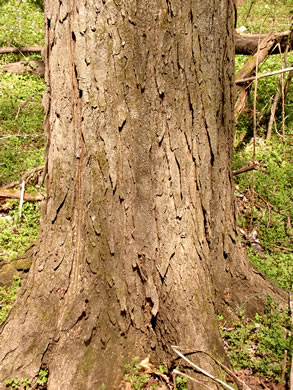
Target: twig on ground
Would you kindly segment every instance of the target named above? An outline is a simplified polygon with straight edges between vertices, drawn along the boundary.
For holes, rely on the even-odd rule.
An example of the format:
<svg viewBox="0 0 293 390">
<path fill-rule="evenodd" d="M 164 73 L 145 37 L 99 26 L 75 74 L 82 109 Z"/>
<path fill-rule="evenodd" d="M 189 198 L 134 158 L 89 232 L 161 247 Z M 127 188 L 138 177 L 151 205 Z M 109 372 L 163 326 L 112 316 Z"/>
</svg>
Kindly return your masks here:
<svg viewBox="0 0 293 390">
<path fill-rule="evenodd" d="M 284 352 L 283 366 L 282 369 L 281 382 L 280 382 L 283 389 L 285 389 L 285 378 L 287 363 L 288 352 L 286 349 Z"/>
<path fill-rule="evenodd" d="M 185 377 L 190 380 L 199 384 L 202 386 L 203 386 L 209 390 L 213 390 L 211 388 L 206 385 L 201 381 L 199 381 L 192 377 L 187 374 L 184 373 L 176 369 L 174 369 L 173 372 L 175 374 Z M 173 388 L 176 388 L 176 383 L 174 385 L 175 387 Z"/>
<path fill-rule="evenodd" d="M 201 350 L 187 350 L 184 352 L 189 354 L 192 353 L 202 353 L 206 355 L 211 359 L 218 365 L 229 375 L 233 378 L 240 388 L 241 385 L 245 390 L 251 390 L 251 388 L 244 382 L 240 379 L 239 379 L 235 373 L 222 363 L 219 361 L 209 353 L 205 351 Z M 230 328 L 230 330 L 233 330 L 235 328 Z"/>
<path fill-rule="evenodd" d="M 37 53 L 42 51 L 43 47 L 41 46 L 33 46 L 31 47 L 4 47 L 0 48 L 0 54 L 18 53 L 22 53 L 21 54 L 26 52 L 33 53 Z"/>
<path fill-rule="evenodd" d="M 223 369 L 227 372 L 226 373 L 230 375 L 240 387 L 240 385 L 246 390 L 251 390 L 251 388 L 244 382 L 235 375 L 233 371 L 232 371 L 222 363 L 212 356 L 212 355 L 205 351 L 198 351 L 205 354 L 208 356 L 217 364 Z"/>
<path fill-rule="evenodd" d="M 17 112 L 15 118 L 16 119 L 17 119 L 21 110 L 33 99 L 34 95 L 33 93 L 22 105 L 18 107 Z"/>
<path fill-rule="evenodd" d="M 290 215 L 284 213 L 278 209 L 263 197 L 257 192 L 255 190 L 255 193 L 259 199 L 260 198 L 265 204 L 266 202 L 267 207 L 269 206 L 272 210 L 280 215 L 281 215 L 287 218 L 288 222 L 289 229 L 291 234 L 292 234 L 292 229 Z M 257 203 L 258 207 L 264 208 L 263 207 L 261 204 Z"/>
<path fill-rule="evenodd" d="M 245 78 L 236 80 L 235 83 L 236 84 L 241 84 L 250 81 L 258 80 L 262 78 L 267 77 L 278 74 L 281 74 L 285 72 L 289 72 L 293 71 L 293 67 L 287 67 L 289 68 L 279 69 L 279 70 L 263 74 L 258 74 L 258 75 Z"/>
<path fill-rule="evenodd" d="M 178 349 L 180 347 L 176 346 L 171 346 L 171 347 L 174 351 L 176 353 L 189 364 L 199 372 L 208 377 L 214 381 L 220 384 L 226 388 L 230 390 L 234 390 L 233 388 L 224 382 L 212 375 L 195 364 L 183 355 Z"/>
<path fill-rule="evenodd" d="M 257 164 L 254 164 L 243 168 L 241 168 L 237 170 L 233 170 L 232 173 L 233 176 L 236 175 L 249 171 L 257 169 Z"/>
</svg>

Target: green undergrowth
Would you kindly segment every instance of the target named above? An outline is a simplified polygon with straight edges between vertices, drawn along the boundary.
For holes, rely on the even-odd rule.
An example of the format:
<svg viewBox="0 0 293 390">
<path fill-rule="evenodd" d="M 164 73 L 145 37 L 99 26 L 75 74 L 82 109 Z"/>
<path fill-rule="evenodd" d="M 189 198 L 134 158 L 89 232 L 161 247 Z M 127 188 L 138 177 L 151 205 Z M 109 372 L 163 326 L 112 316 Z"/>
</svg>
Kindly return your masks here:
<svg viewBox="0 0 293 390">
<path fill-rule="evenodd" d="M 256 106 L 257 133 L 265 138 L 267 134 L 267 130 L 270 117 L 274 97 L 276 93 L 280 78 L 278 74 L 262 78 L 258 80 Z M 254 84 L 253 84 L 250 92 L 246 109 L 244 115 L 240 116 L 239 121 L 236 125 L 236 141 L 245 140 L 249 139 L 253 133 L 253 114 L 254 92 Z M 293 60 L 293 52 L 291 51 L 288 55 L 286 65 L 284 55 L 273 55 L 269 56 L 261 63 L 259 65 L 258 74 L 267 74 L 280 69 L 286 66 L 292 66 Z M 292 134 L 293 122 L 293 102 L 292 83 L 284 102 L 285 134 L 288 138 Z M 282 121 L 282 96 L 277 107 L 275 121 L 273 127 L 273 134 L 277 135 L 281 138 L 283 136 Z M 235 72 L 237 73 L 243 66 L 249 56 L 237 55 L 235 57 Z M 289 73 L 285 71 L 283 88 L 285 88 L 286 81 Z M 278 139 L 281 144 L 283 139 Z"/>
<path fill-rule="evenodd" d="M 19 200 L 9 200 L 5 203 L 2 203 L 0 208 L 1 212 L 6 214 L 0 216 L 0 263 L 6 263 L 22 255 L 25 251 L 32 243 L 37 238 L 39 230 L 40 209 L 38 204 L 26 202 L 23 204 L 21 218 L 19 215 Z M 0 324 L 6 318 L 7 314 L 16 298 L 17 291 L 20 285 L 20 279 L 16 276 L 13 285 L 0 286 Z"/>
<path fill-rule="evenodd" d="M 254 319 L 247 319 L 243 313 L 240 319 L 232 324 L 229 328 L 221 323 L 220 330 L 221 334 L 225 342 L 226 351 L 235 370 L 248 369 L 251 375 L 259 375 L 275 381 L 280 382 L 282 374 L 285 351 L 287 351 L 289 362 L 292 357 L 293 344 L 290 335 L 292 331 L 292 327 L 288 313 L 284 310 L 280 309 L 277 304 L 273 303 L 269 296 L 266 308 L 264 315 L 256 314 Z M 289 372 L 290 363 L 287 366 L 286 376 Z"/>
<path fill-rule="evenodd" d="M 37 6 L 36 1 L 20 0 L 0 0 L 0 22 L 1 26 L 0 33 L 0 47 L 14 47 L 31 46 L 44 45 L 44 18 L 42 10 Z"/>
<path fill-rule="evenodd" d="M 245 0 L 240 8 L 238 8 L 237 15 L 237 27 L 239 28 L 242 26 L 246 27 L 245 33 L 266 33 L 272 31 L 278 32 L 283 31 L 289 31 L 292 21 L 292 0 Z"/>
<path fill-rule="evenodd" d="M 255 83 L 253 83 L 245 110 L 240 116 L 235 126 L 233 169 L 237 169 L 257 163 L 256 170 L 243 173 L 234 177 L 238 212 L 238 223 L 243 242 L 251 262 L 271 280 L 288 291 L 293 290 L 293 258 L 292 227 L 293 213 L 292 209 L 293 199 L 292 139 L 293 131 L 293 102 L 292 85 L 285 97 L 280 99 L 275 115 L 271 138 L 267 140 L 268 125 L 274 98 L 281 75 L 276 75 L 259 79 L 257 85 L 256 110 L 254 106 Z M 285 310 L 280 308 L 269 298 L 264 315 L 256 314 L 255 318 L 249 320 L 243 312 L 240 319 L 229 327 L 223 325 L 222 320 L 220 329 L 230 360 L 236 370 L 245 370 L 250 376 L 257 375 L 280 383 L 285 352 L 289 355 L 287 364 L 289 368 L 293 350 L 289 315 Z M 244 26 L 248 29 L 244 32 L 264 33 L 271 31 L 285 31 L 290 29 L 292 14 L 292 9 L 287 0 L 265 1 L 247 0 L 238 10 L 238 28 Z M 268 56 L 259 66 L 258 74 L 265 74 L 286 66 L 284 54 Z M 240 70 L 248 57 L 237 55 L 235 59 L 236 73 Z M 287 59 L 288 66 L 293 63 L 293 54 L 291 50 Z M 256 121 L 255 156 L 254 161 L 254 117 Z M 284 73 L 284 86 L 287 79 L 288 73 Z M 286 378 L 287 384 L 289 374 L 287 369 Z"/>
<path fill-rule="evenodd" d="M 173 379 L 168 370 L 167 368 L 161 365 L 157 369 L 149 363 L 147 358 L 142 365 L 139 361 L 139 357 L 134 357 L 130 363 L 125 364 L 124 369 L 124 380 L 131 388 L 135 390 L 148 389 L 166 388 L 166 386 L 170 387 L 171 382 L 173 382 Z M 180 390 L 187 390 L 187 380 L 185 377 L 177 375 L 175 380 L 176 384 L 173 389 Z"/>
<path fill-rule="evenodd" d="M 283 146 L 275 137 L 270 143 L 261 138 L 257 138 L 256 160 L 259 165 L 255 173 L 247 172 L 236 177 L 236 195 L 238 195 L 238 207 L 240 211 L 238 221 L 241 228 L 248 233 L 254 231 L 257 237 L 261 251 L 254 251 L 248 241 L 248 254 L 254 265 L 262 271 L 271 279 L 278 283 L 283 288 L 290 290 L 293 284 L 293 259 L 292 228 L 293 212 L 292 208 L 293 200 L 293 178 L 292 161 L 284 158 Z M 245 148 L 234 157 L 234 169 L 252 164 L 252 146 L 251 141 Z M 286 155 L 290 156 L 290 145 L 286 145 L 285 149 Z M 254 176 L 254 187 L 253 184 L 253 174 Z"/>
<path fill-rule="evenodd" d="M 42 1 L 38 0 L 0 0 L 0 23 L 1 27 L 0 32 L 0 47 L 14 47 L 37 46 L 44 46 L 44 17 L 42 7 L 39 6 Z M 11 53 L 9 54 L 0 54 L 0 65 L 21 61 L 41 59 L 40 54 L 34 53 Z"/>
<path fill-rule="evenodd" d="M 22 174 L 35 167 L 44 163 L 44 152 L 45 138 L 43 128 L 44 115 L 42 105 L 42 96 L 45 90 L 45 83 L 41 77 L 34 75 L 18 75 L 4 72 L 0 65 L 0 186 L 19 178 Z M 19 0 L 0 1 L 0 47 L 35 46 L 44 44 L 43 14 L 35 1 Z M 40 58 L 40 55 L 8 54 L 0 54 L 0 64 L 5 64 L 21 60 Z"/>
<path fill-rule="evenodd" d="M 254 139 L 253 141 L 254 115 L 256 119 L 255 159 L 258 168 L 253 172 L 248 172 L 235 176 L 236 192 L 238 207 L 238 222 L 240 227 L 246 234 L 243 240 L 247 247 L 249 257 L 254 265 L 280 286 L 288 290 L 292 289 L 293 279 L 293 260 L 292 227 L 293 213 L 292 209 L 293 199 L 292 139 L 293 133 L 293 95 L 291 86 L 284 102 L 284 113 L 281 99 L 276 112 L 271 138 L 267 140 L 268 125 L 271 113 L 271 108 L 280 78 L 279 74 L 260 79 L 258 83 L 256 109 L 254 114 L 254 84 L 250 93 L 246 109 L 240 116 L 235 126 L 233 169 L 237 169 L 251 165 L 253 160 Z M 284 61 L 284 55 L 271 55 L 260 65 L 259 73 L 267 73 L 281 68 Z M 246 56 L 236 56 L 236 72 L 240 70 L 247 58 Z M 259 243 L 258 250 L 253 249 L 252 241 L 247 236 L 252 233 Z M 293 63 L 293 52 L 288 55 L 288 64 Z M 276 1 L 282 7 L 286 5 L 283 1 Z M 281 24 L 277 29 L 281 32 Z M 264 4 L 270 4 L 269 0 Z M 258 7 L 257 3 L 252 5 Z"/>
<path fill-rule="evenodd" d="M 38 389 L 39 390 L 45 390 L 47 387 L 48 378 L 49 372 L 45 369 L 41 368 L 39 372 L 37 377 L 32 380 L 26 377 L 24 377 L 20 379 L 15 378 L 11 378 L 5 381 L 5 384 L 7 389 L 28 390 Z"/>
<path fill-rule="evenodd" d="M 0 260 L 9 261 L 23 254 L 25 251 L 37 237 L 39 230 L 40 211 L 39 206 L 36 202 L 34 203 L 26 202 L 23 204 L 21 218 L 19 218 L 19 200 L 11 200 L 1 207 L 9 213 L 4 217 L 0 217 Z"/>
<path fill-rule="evenodd" d="M 24 173 L 37 166 L 44 164 L 44 154 L 45 138 L 43 128 L 43 121 L 44 115 L 41 101 L 45 88 L 44 81 L 39 77 L 30 75 L 16 75 L 0 73 L 0 175 L 0 186 L 17 179 Z"/>
<path fill-rule="evenodd" d="M 20 54 L 0 54 L 0 188 L 17 180 L 25 173 L 34 168 L 44 164 L 44 156 L 45 138 L 43 128 L 44 114 L 42 104 L 42 97 L 45 90 L 45 83 L 41 77 L 34 75 L 5 73 L 1 66 L 16 61 L 32 59 L 41 59 L 39 54 L 28 55 Z M 23 254 L 26 250 L 37 237 L 39 229 L 40 212 L 38 203 L 23 203 L 21 219 L 19 216 L 19 200 L 11 200 L 0 198 L 0 265 L 8 262 Z M 43 14 L 39 6 L 40 1 L 28 0 L 0 0 L 0 47 L 37 46 L 44 44 Z M 1 301 L 0 320 L 3 321 L 12 303 L 19 284 L 19 279 L 10 287 L 1 287 L 0 297 Z M 26 183 L 26 192 L 35 192 L 36 188 Z"/>
<path fill-rule="evenodd" d="M 0 324 L 3 322 L 16 298 L 17 293 L 18 289 L 20 286 L 20 279 L 21 278 L 15 277 L 14 281 L 12 285 L 13 286 L 0 286 Z"/>
</svg>

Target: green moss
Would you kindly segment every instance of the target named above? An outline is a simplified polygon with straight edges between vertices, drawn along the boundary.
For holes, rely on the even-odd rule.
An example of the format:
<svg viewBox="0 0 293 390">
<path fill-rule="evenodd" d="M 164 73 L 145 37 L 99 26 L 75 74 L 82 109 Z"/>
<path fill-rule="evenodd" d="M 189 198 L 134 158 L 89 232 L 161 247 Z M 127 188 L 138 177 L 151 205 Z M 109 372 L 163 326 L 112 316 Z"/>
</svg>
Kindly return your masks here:
<svg viewBox="0 0 293 390">
<path fill-rule="evenodd" d="M 30 257 L 24 257 L 26 258 L 21 258 L 16 260 L 14 263 L 17 270 L 18 271 L 23 271 L 27 272 L 30 268 L 32 263 L 32 258 Z"/>
<path fill-rule="evenodd" d="M 97 365 L 97 355 L 92 346 L 90 344 L 87 348 L 83 357 L 80 361 L 80 363 L 77 368 L 78 381 L 83 384 L 87 382 L 88 378 L 96 365 Z"/>
</svg>

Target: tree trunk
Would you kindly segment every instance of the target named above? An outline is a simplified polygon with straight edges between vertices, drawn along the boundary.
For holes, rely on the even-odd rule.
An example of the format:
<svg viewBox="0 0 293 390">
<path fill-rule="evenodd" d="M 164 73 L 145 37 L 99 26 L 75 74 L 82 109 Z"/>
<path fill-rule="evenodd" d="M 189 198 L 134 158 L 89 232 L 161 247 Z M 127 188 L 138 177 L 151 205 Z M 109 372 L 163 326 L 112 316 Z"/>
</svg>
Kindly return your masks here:
<svg viewBox="0 0 293 390">
<path fill-rule="evenodd" d="M 99 389 L 104 382 L 108 389 L 117 389 L 123 365 L 136 355 L 143 358 L 150 354 L 153 360 L 169 366 L 175 357 L 170 344 L 209 351 L 220 360 L 224 360 L 224 352 L 217 325 L 216 312 L 228 313 L 237 308 L 255 309 L 267 291 L 279 292 L 251 267 L 241 251 L 237 238 L 231 167 L 233 136 L 233 92 L 234 78 L 233 7 L 230 1 L 175 0 L 123 1 L 75 1 L 73 6 L 69 0 L 58 3 L 47 1 L 45 14 L 46 22 L 46 69 L 47 93 L 44 101 L 47 114 L 45 124 L 48 138 L 47 159 L 47 198 L 44 204 L 40 238 L 34 254 L 32 266 L 15 305 L 1 329 L 0 378 L 20 377 L 35 377 L 42 365 L 49 369 L 48 389 Z M 201 357 L 200 366 L 213 372 L 212 363 Z"/>
</svg>

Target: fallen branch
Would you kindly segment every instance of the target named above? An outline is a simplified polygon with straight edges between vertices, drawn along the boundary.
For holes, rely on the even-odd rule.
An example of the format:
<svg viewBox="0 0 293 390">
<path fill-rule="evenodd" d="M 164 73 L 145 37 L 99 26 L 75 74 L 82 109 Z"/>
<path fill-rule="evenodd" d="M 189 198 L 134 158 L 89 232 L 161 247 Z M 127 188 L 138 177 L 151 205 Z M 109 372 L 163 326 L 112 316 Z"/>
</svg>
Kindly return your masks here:
<svg viewBox="0 0 293 390">
<path fill-rule="evenodd" d="M 232 173 L 233 176 L 236 175 L 249 171 L 257 169 L 257 165 L 255 164 L 249 166 L 242 168 L 241 168 L 237 170 L 233 170 Z"/>
<path fill-rule="evenodd" d="M 273 103 L 271 108 L 271 112 L 266 139 L 268 140 L 271 138 L 273 125 L 278 104 L 281 96 L 282 86 L 283 80 L 281 75 L 279 81 L 277 88 L 276 94 L 275 94 Z M 289 74 L 287 78 L 286 85 L 284 89 L 289 85 L 293 74 L 293 66 L 292 69 L 289 73 Z M 283 98 L 285 101 L 285 90 L 283 90 L 284 94 Z M 286 51 L 285 56 L 288 55 Z"/>
<path fill-rule="evenodd" d="M 256 54 L 248 59 L 241 70 L 236 74 L 235 80 L 236 84 L 239 80 L 242 80 L 251 77 L 255 73 L 256 69 L 262 61 L 266 58 L 270 51 L 275 45 L 275 41 L 277 34 L 273 33 L 270 33 L 260 42 L 258 50 Z M 244 108 L 247 100 L 251 81 L 248 81 L 243 84 L 237 85 L 236 89 L 238 97 L 234 107 L 234 118 L 236 123 L 240 114 Z M 255 76 L 252 78 L 255 79 Z"/>
<path fill-rule="evenodd" d="M 17 189 L 13 189 L 15 190 L 0 188 L 0 197 L 16 199 L 21 199 L 21 190 Z M 37 201 L 41 201 L 44 199 L 44 195 L 40 193 L 33 194 L 27 193 L 25 192 L 23 195 L 23 200 L 26 201 L 36 202 Z"/>
<path fill-rule="evenodd" d="M 44 77 L 45 70 L 45 66 L 43 61 L 39 60 L 30 60 L 28 61 L 21 61 L 7 64 L 2 66 L 2 69 L 7 72 L 15 74 L 25 74 L 23 73 L 34 74 L 41 76 L 39 77 Z"/>
<path fill-rule="evenodd" d="M 260 41 L 259 48 L 256 54 L 248 59 L 241 70 L 236 74 L 236 78 L 235 82 L 237 83 L 239 79 L 240 80 L 247 78 L 251 76 L 253 72 L 255 72 L 257 64 L 259 65 L 267 56 L 270 50 L 274 47 L 275 43 L 276 34 L 274 33 L 268 33 L 262 41 Z M 242 89 L 242 87 L 238 87 L 238 91 Z"/>
<path fill-rule="evenodd" d="M 249 55 L 254 54 L 257 50 L 259 39 L 262 40 L 265 38 L 266 34 L 243 34 L 235 33 L 235 54 Z M 270 55 L 275 54 L 280 54 L 280 50 L 284 53 L 286 49 L 286 45 L 289 45 L 292 49 L 293 45 L 293 35 L 292 31 L 287 31 L 285 32 L 277 33 L 275 40 L 275 45 L 269 52 Z M 278 49 L 276 45 L 280 46 Z"/>
<path fill-rule="evenodd" d="M 26 46 L 24 47 L 4 47 L 0 48 L 0 54 L 19 53 L 39 53 L 42 51 L 43 47 L 41 46 Z"/>
</svg>

